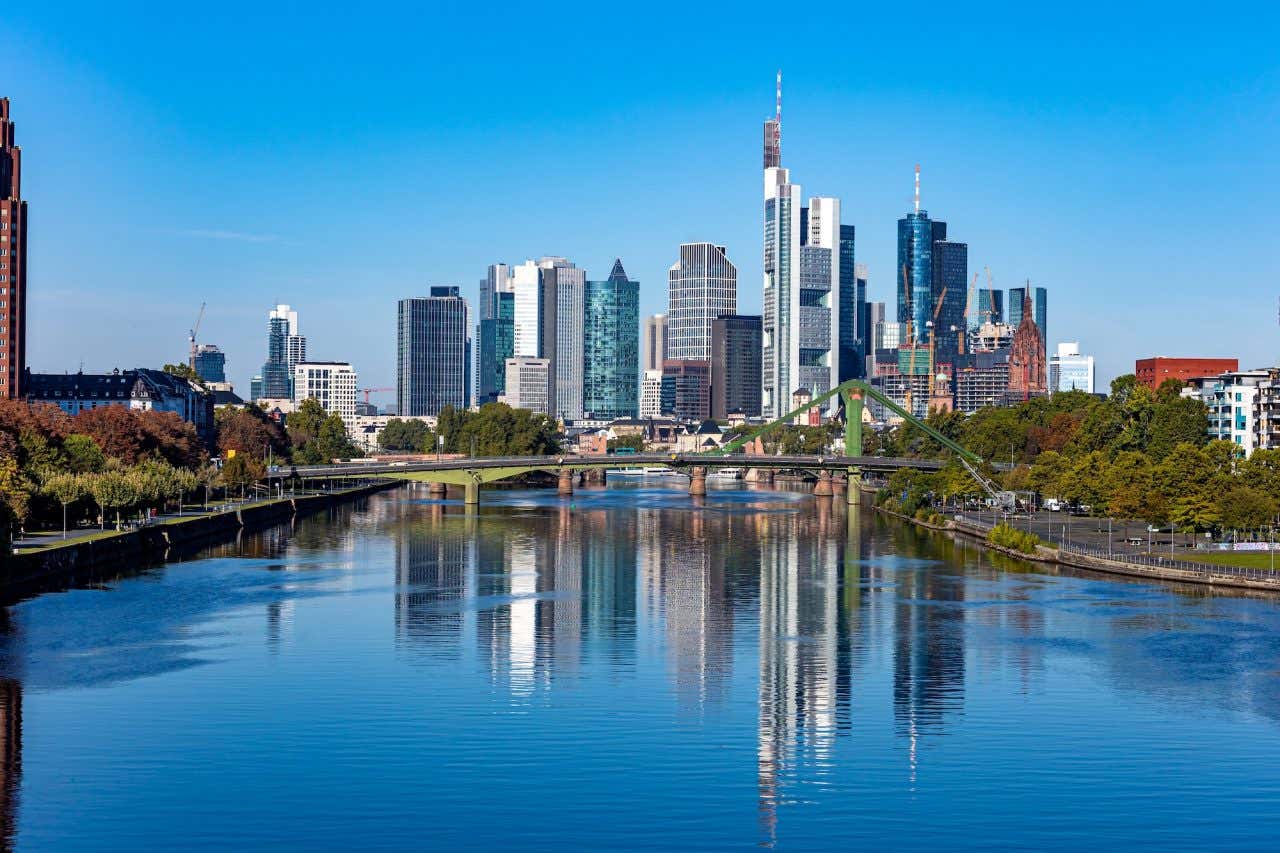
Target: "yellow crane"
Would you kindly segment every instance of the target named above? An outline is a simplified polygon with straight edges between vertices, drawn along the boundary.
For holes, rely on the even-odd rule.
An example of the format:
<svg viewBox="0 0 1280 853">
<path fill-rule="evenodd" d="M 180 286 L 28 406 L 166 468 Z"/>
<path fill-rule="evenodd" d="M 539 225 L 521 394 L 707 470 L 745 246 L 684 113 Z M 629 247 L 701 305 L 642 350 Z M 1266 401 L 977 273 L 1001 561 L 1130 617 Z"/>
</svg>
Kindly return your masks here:
<svg viewBox="0 0 1280 853">
<path fill-rule="evenodd" d="M 929 345 L 929 372 L 928 385 L 930 398 L 934 393 L 934 379 L 936 371 L 936 335 L 938 318 L 944 303 L 948 288 L 944 286 L 937 300 L 930 324 Z"/>
</svg>

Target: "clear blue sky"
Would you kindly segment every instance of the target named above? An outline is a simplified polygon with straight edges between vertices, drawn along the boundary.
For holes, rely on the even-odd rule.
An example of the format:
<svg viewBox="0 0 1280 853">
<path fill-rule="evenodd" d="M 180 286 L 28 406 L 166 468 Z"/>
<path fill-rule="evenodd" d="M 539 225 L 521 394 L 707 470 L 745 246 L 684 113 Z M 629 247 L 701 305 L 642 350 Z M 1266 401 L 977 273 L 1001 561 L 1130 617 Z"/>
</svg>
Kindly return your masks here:
<svg viewBox="0 0 1280 853">
<path fill-rule="evenodd" d="M 784 69 L 784 161 L 807 194 L 839 195 L 870 274 L 870 297 L 892 303 L 896 220 L 909 208 L 913 164 L 923 164 L 923 205 L 969 245 L 971 270 L 989 265 L 1000 288 L 1031 280 L 1050 289 L 1050 342 L 1078 338 L 1106 381 L 1144 354 L 1238 356 L 1246 367 L 1279 360 L 1280 16 L 1273 6 L 1184 9 L 1164 5 L 1018 6 L 974 13 L 967 5 L 873 5 L 621 4 L 298 5 L 268 12 L 261 3 L 162 8 L 153 4 L 8 4 L 0 31 L 0 94 L 10 96 L 24 156 L 24 190 L 31 207 L 29 361 L 37 370 L 97 369 L 181 360 L 200 302 L 210 303 L 200 338 L 224 346 L 232 379 L 243 389 L 265 357 L 265 312 L 277 300 L 297 307 L 312 357 L 353 360 L 365 386 L 394 386 L 395 301 L 438 284 L 461 284 L 472 299 L 487 263 L 562 253 L 602 279 L 616 255 L 642 284 L 642 310 L 663 310 L 666 272 L 683 240 L 723 242 L 739 269 L 740 311 L 758 311 L 760 300 L 760 121 L 772 113 L 774 69 Z"/>
</svg>

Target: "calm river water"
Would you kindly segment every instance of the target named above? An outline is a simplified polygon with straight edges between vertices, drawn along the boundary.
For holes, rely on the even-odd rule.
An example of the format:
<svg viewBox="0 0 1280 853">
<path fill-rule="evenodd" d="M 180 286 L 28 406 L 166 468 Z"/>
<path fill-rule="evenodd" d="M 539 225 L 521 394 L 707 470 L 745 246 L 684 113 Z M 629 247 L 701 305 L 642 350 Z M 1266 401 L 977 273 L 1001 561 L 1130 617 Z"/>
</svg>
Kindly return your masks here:
<svg viewBox="0 0 1280 853">
<path fill-rule="evenodd" d="M 618 849 L 733 848 L 1008 849 L 1045 848 L 1274 849 L 1280 836 L 1280 605 L 1273 599 L 1210 595 L 1163 585 L 1045 573 L 873 515 L 786 492 L 715 490 L 697 507 L 678 485 L 649 481 L 558 498 L 553 491 L 486 492 L 478 516 L 407 489 L 96 588 L 44 595 L 8 608 L 0 625 L 1 826 L 11 849 Z"/>
</svg>

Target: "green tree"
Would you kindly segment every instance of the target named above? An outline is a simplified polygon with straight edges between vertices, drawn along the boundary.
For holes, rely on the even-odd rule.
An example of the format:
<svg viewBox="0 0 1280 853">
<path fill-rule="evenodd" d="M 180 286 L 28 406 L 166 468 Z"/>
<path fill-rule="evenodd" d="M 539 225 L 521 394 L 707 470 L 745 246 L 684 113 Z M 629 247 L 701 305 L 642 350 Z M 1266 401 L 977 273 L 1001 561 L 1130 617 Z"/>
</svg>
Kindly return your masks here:
<svg viewBox="0 0 1280 853">
<path fill-rule="evenodd" d="M 1258 449 L 1239 465 L 1238 470 L 1242 480 L 1246 485 L 1270 495 L 1280 496 L 1280 449 Z"/>
<path fill-rule="evenodd" d="M 225 489 L 239 489 L 242 495 L 245 489 L 267 476 L 265 465 L 262 461 L 247 454 L 237 454 L 224 462 L 218 480 L 220 485 Z"/>
<path fill-rule="evenodd" d="M 628 449 L 639 453 L 645 451 L 645 444 L 644 437 L 639 434 L 629 434 L 615 437 L 608 440 L 606 445 L 607 451 L 612 452 L 621 449 Z"/>
<path fill-rule="evenodd" d="M 312 397 L 302 402 L 296 411 L 289 413 L 286 417 L 286 429 L 295 454 L 295 460 L 311 465 L 322 460 L 313 448 L 309 453 L 305 452 L 319 437 L 321 428 L 327 417 L 322 405 Z M 297 457 L 301 450 L 306 458 L 298 459 Z"/>
<path fill-rule="evenodd" d="M 6 516 L 5 521 L 21 523 L 29 516 L 31 498 L 34 491 L 34 485 L 21 469 L 16 458 L 7 455 L 0 457 L 0 515 Z M 9 529 L 8 523 L 5 530 Z"/>
<path fill-rule="evenodd" d="M 390 451 L 429 452 L 434 449 L 434 434 L 423 420 L 391 418 L 379 435 L 378 443 L 382 449 Z"/>
<path fill-rule="evenodd" d="M 99 472 L 104 469 L 106 462 L 106 457 L 102 450 L 90 436 L 81 434 L 70 434 L 63 440 L 63 451 L 66 457 L 66 465 L 69 471 L 82 474 Z"/>
<path fill-rule="evenodd" d="M 89 484 L 90 491 L 99 508 L 103 523 L 108 512 L 114 510 L 116 515 L 116 528 L 120 529 L 120 515 L 121 511 L 136 505 L 140 497 L 139 479 L 126 471 L 118 470 L 107 470 L 91 477 Z"/>
<path fill-rule="evenodd" d="M 89 482 L 83 474 L 68 472 L 51 475 L 42 485 L 42 491 L 63 507 L 64 531 L 67 511 L 69 507 L 90 496 Z"/>
<path fill-rule="evenodd" d="M 1071 467 L 1071 461 L 1061 453 L 1051 450 L 1041 453 L 1031 467 L 1030 476 L 1030 486 L 1045 497 L 1058 497 L 1063 489 L 1062 485 Z"/>
<path fill-rule="evenodd" d="M 1272 495 L 1243 483 L 1237 482 L 1219 494 L 1217 500 L 1217 512 L 1223 527 L 1238 530 L 1252 530 L 1270 526 L 1274 521 L 1277 509 L 1276 501 Z"/>
<path fill-rule="evenodd" d="M 1213 531 L 1222 521 L 1216 503 L 1205 495 L 1192 494 L 1172 502 L 1170 509 L 1170 521 L 1179 530 L 1197 533 Z"/>
<path fill-rule="evenodd" d="M 182 364 L 164 364 L 162 368 L 164 372 L 190 381 L 204 387 L 205 382 L 193 368 L 188 364 L 184 363 Z"/>
</svg>

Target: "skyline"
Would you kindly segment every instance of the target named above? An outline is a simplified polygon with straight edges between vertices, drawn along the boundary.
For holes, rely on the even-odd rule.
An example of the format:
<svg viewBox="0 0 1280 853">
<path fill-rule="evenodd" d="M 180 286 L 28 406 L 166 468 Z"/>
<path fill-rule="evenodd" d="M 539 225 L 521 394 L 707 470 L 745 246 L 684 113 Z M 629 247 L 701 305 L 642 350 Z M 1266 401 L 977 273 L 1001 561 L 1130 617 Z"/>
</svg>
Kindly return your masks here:
<svg viewBox="0 0 1280 853">
<path fill-rule="evenodd" d="M 1273 206 L 1280 76 L 1265 37 L 1267 19 L 1218 46 L 1214 23 L 1143 22 L 1143 50 L 1136 56 L 1113 15 L 1118 35 L 1092 33 L 1049 18 L 1019 24 L 1054 28 L 1055 41 L 1017 40 L 1011 22 L 967 12 L 962 31 L 974 39 L 973 65 L 939 59 L 955 9 L 919 30 L 908 54 L 890 19 L 859 20 L 858 55 L 833 57 L 811 48 L 846 38 L 853 24 L 795 22 L 796 46 L 768 44 L 745 23 L 715 20 L 725 38 L 692 58 L 657 22 L 631 21 L 634 39 L 650 46 L 645 73 L 591 64 L 521 65 L 537 51 L 512 36 L 535 19 L 568 41 L 603 44 L 609 22 L 513 13 L 484 29 L 457 9 L 419 20 L 393 12 L 400 29 L 355 20 L 349 78 L 318 52 L 321 23 L 250 15 L 256 26 L 240 30 L 235 16 L 163 22 L 172 37 L 161 43 L 136 11 L 18 10 L 0 40 L 0 71 L 24 152 L 24 195 L 31 209 L 29 363 L 37 371 L 121 368 L 181 361 L 200 301 L 210 303 L 200 337 L 227 352 L 229 376 L 242 393 L 264 359 L 265 312 L 278 301 L 295 306 L 316 358 L 352 360 L 369 387 L 395 384 L 395 303 L 441 285 L 459 285 L 472 304 L 487 264 L 563 254 L 600 280 L 618 256 L 641 286 L 641 315 L 665 311 L 666 273 L 683 241 L 722 244 L 739 272 L 738 311 L 760 314 L 759 126 L 773 111 L 774 72 L 784 73 L 783 145 L 787 164 L 806 184 L 842 200 L 843 220 L 858 230 L 857 260 L 869 267 L 868 301 L 893 303 L 896 223 L 911 207 L 913 165 L 922 163 L 922 206 L 969 244 L 970 272 L 990 265 L 999 290 L 1030 283 L 1054 292 L 1050 347 L 1069 339 L 1097 357 L 1099 386 L 1151 355 L 1239 357 L 1243 367 L 1274 363 L 1280 353 L 1277 262 L 1258 240 L 1280 223 Z M 477 39 L 438 39 L 429 57 L 409 50 L 428 25 L 488 35 L 507 46 L 504 62 L 474 63 Z M 149 322 L 132 325 L 143 299 Z"/>
</svg>

